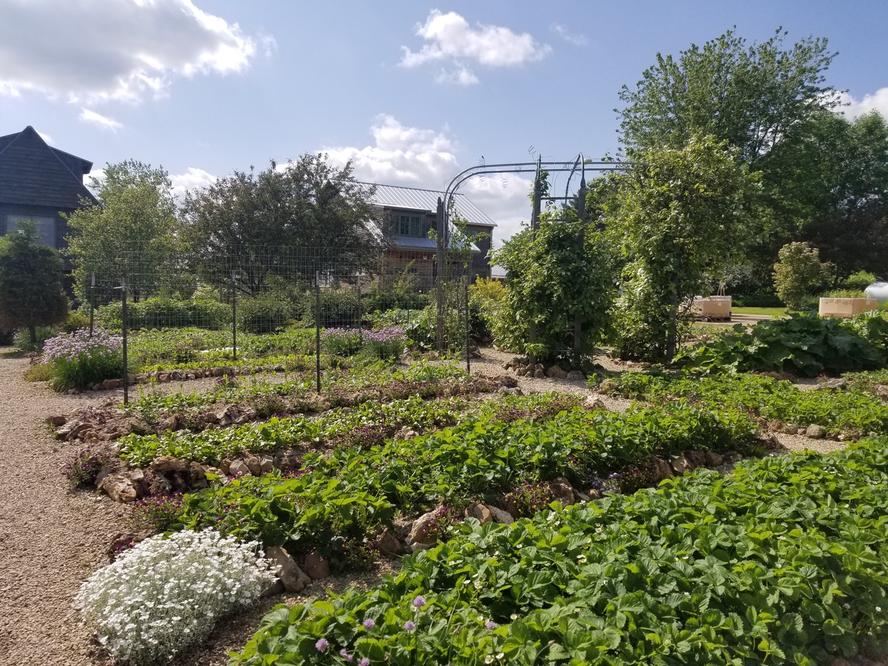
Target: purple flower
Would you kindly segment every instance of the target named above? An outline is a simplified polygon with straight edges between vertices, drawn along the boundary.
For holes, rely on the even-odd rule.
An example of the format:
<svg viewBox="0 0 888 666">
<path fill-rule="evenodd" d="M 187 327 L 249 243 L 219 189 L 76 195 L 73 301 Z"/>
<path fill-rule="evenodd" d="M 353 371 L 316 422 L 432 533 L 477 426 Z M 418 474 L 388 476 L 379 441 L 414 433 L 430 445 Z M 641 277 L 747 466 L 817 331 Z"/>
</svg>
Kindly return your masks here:
<svg viewBox="0 0 888 666">
<path fill-rule="evenodd" d="M 366 657 L 363 657 L 358 663 L 359 666 L 370 666 L 370 659 Z"/>
<path fill-rule="evenodd" d="M 339 653 L 341 658 L 342 658 L 347 662 L 351 663 L 353 660 L 353 656 L 344 648 L 342 649 L 341 649 Z"/>
<path fill-rule="evenodd" d="M 45 341 L 43 348 L 43 362 L 50 362 L 62 359 L 72 361 L 84 354 L 103 353 L 117 353 L 122 347 L 122 337 L 118 335 L 113 335 L 101 329 L 97 329 L 91 338 L 88 329 L 78 329 L 72 333 L 66 334 L 60 334 Z"/>
<path fill-rule="evenodd" d="M 320 638 L 315 642 L 315 647 L 318 652 L 325 652 L 329 647 L 329 642 L 324 638 Z"/>
<path fill-rule="evenodd" d="M 377 330 L 367 331 L 363 334 L 366 341 L 378 343 L 385 343 L 399 341 L 405 339 L 405 332 L 403 328 L 395 326 Z"/>
<path fill-rule="evenodd" d="M 408 621 L 404 623 L 404 630 L 408 632 L 413 632 L 416 628 L 416 624 L 412 621 Z"/>
<path fill-rule="evenodd" d="M 418 609 L 422 607 L 426 604 L 426 600 L 423 596 L 419 595 L 413 599 L 412 604 L 414 607 Z"/>
<path fill-rule="evenodd" d="M 485 623 L 485 627 L 489 630 L 493 630 L 497 628 L 498 624 L 495 622 L 491 620 L 487 620 Z"/>
<path fill-rule="evenodd" d="M 375 626 L 375 622 L 372 618 L 367 618 L 362 623 L 365 629 L 370 630 L 374 628 Z"/>
</svg>

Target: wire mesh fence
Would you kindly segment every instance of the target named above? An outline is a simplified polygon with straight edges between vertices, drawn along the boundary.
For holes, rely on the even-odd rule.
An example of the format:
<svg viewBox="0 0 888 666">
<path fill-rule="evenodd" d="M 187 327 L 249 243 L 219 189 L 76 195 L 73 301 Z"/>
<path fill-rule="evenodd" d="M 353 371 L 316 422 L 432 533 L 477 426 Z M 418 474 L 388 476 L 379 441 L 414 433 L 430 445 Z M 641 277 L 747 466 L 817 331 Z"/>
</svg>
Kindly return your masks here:
<svg viewBox="0 0 888 666">
<path fill-rule="evenodd" d="M 397 339 L 406 339 L 414 349 L 444 352 L 470 360 L 468 285 L 473 276 L 469 262 L 458 256 L 449 256 L 442 267 L 435 254 L 388 252 L 369 258 L 304 248 L 250 247 L 235 252 L 182 255 L 160 266 L 144 253 L 133 249 L 116 256 L 103 267 L 77 275 L 77 290 L 89 317 L 90 332 L 102 329 L 122 334 L 126 372 L 123 379 L 125 402 L 134 369 L 155 368 L 160 360 L 195 366 L 242 362 L 251 358 L 290 356 L 312 357 L 318 392 L 322 388 L 324 356 L 348 354 L 351 346 L 382 345 Z"/>
</svg>

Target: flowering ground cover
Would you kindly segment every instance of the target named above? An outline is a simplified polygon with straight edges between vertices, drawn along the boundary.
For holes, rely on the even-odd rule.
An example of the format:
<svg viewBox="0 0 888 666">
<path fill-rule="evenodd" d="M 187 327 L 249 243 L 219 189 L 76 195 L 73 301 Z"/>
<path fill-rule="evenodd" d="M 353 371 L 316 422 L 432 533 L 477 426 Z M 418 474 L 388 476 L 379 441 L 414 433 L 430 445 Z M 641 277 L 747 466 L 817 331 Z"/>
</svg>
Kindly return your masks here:
<svg viewBox="0 0 888 666">
<path fill-rule="evenodd" d="M 456 527 L 452 539 L 405 560 L 399 572 L 370 590 L 350 590 L 311 603 L 274 609 L 233 663 L 252 666 L 282 664 L 541 664 L 743 664 L 786 663 L 811 666 L 866 651 L 888 652 L 888 548 L 885 538 L 888 516 L 888 439 L 880 437 L 831 455 L 803 454 L 745 462 L 726 477 L 706 470 L 664 482 L 659 488 L 568 507 L 558 506 L 509 525 L 466 523 Z"/>
<path fill-rule="evenodd" d="M 55 390 L 81 389 L 106 379 L 120 377 L 123 369 L 121 350 L 123 341 L 122 337 L 97 329 L 92 336 L 87 329 L 80 329 L 71 333 L 62 333 L 47 340 L 44 344 L 41 360 L 51 369 L 51 385 Z"/>
<path fill-rule="evenodd" d="M 473 501 L 486 500 L 502 507 L 505 494 L 522 486 L 564 477 L 579 488 L 597 489 L 611 473 L 625 473 L 625 491 L 646 484 L 644 463 L 652 456 L 668 456 L 690 450 L 753 452 L 758 449 L 754 423 L 740 413 L 725 411 L 715 413 L 679 403 L 662 407 L 641 407 L 618 413 L 564 405 L 556 395 L 513 399 L 498 409 L 484 410 L 454 426 L 409 439 L 393 439 L 375 447 L 341 447 L 325 455 L 309 454 L 303 458 L 303 469 L 294 477 L 284 478 L 277 474 L 241 478 L 221 486 L 186 495 L 178 518 L 181 526 L 196 529 L 209 525 L 240 538 L 257 539 L 268 545 L 282 545 L 294 552 L 316 548 L 335 557 L 391 523 L 396 514 L 415 515 L 441 503 L 459 510 Z"/>
<path fill-rule="evenodd" d="M 727 406 L 747 411 L 764 421 L 805 426 L 812 424 L 823 426 L 827 434 L 859 437 L 868 433 L 888 434 L 888 406 L 872 394 L 855 387 L 800 389 L 788 381 L 747 373 L 696 376 L 688 374 L 654 374 L 635 372 L 626 372 L 604 381 L 600 388 L 606 392 L 634 399 L 642 399 L 657 403 L 672 399 L 687 399 L 712 407 Z"/>
</svg>

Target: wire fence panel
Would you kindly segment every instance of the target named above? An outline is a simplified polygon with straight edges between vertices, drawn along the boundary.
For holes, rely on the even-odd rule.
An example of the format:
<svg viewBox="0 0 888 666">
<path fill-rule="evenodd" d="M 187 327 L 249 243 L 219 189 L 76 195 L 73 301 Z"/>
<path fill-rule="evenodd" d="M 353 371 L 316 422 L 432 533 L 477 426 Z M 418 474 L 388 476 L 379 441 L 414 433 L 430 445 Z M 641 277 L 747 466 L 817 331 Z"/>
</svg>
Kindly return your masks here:
<svg viewBox="0 0 888 666">
<path fill-rule="evenodd" d="M 467 356 L 469 348 L 468 284 L 472 274 L 468 262 L 453 257 L 441 271 L 433 254 L 386 252 L 370 261 L 302 248 L 252 247 L 237 252 L 178 257 L 172 264 L 158 268 L 136 251 L 117 257 L 112 271 L 92 273 L 84 293 L 91 326 L 123 333 L 128 353 L 127 368 L 149 368 L 160 360 L 199 364 L 202 359 L 231 362 L 239 359 L 294 355 L 313 356 L 318 391 L 322 385 L 322 353 L 347 353 L 350 339 L 382 340 L 398 331 L 408 336 L 412 347 Z"/>
</svg>

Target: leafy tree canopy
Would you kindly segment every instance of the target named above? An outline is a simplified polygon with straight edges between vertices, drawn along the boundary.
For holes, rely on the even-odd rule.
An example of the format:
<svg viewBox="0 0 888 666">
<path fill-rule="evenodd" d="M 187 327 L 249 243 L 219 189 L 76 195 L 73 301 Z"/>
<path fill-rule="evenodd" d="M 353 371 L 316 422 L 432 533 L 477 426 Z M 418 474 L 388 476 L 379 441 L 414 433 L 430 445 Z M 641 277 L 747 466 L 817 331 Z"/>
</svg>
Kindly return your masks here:
<svg viewBox="0 0 888 666">
<path fill-rule="evenodd" d="M 236 172 L 204 190 L 189 195 L 184 206 L 185 234 L 191 259 L 199 274 L 206 279 L 218 280 L 220 270 L 227 281 L 233 273 L 238 289 L 251 294 L 263 290 L 270 276 L 313 279 L 316 271 L 343 277 L 378 265 L 381 242 L 374 232 L 375 214 L 369 199 L 371 193 L 366 186 L 355 181 L 350 164 L 340 169 L 330 164 L 323 154 L 307 154 L 281 168 L 273 162 L 263 171 Z"/>
<path fill-rule="evenodd" d="M 20 225 L 17 231 L 0 239 L 0 327 L 8 329 L 27 328 L 32 342 L 36 342 L 36 327 L 56 324 L 64 320 L 67 314 L 67 301 L 63 286 L 63 264 L 58 252 L 39 243 L 33 223 L 26 222 Z"/>
</svg>

